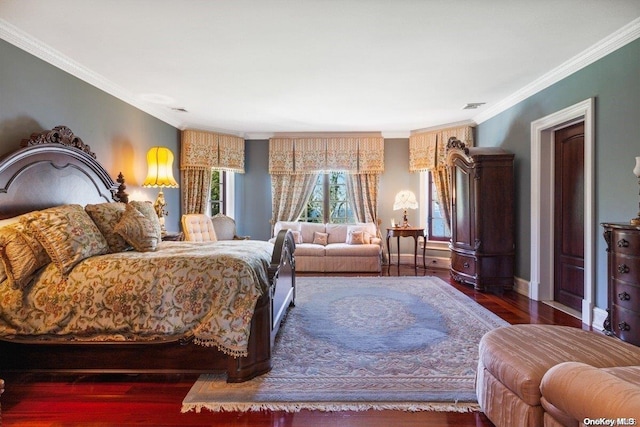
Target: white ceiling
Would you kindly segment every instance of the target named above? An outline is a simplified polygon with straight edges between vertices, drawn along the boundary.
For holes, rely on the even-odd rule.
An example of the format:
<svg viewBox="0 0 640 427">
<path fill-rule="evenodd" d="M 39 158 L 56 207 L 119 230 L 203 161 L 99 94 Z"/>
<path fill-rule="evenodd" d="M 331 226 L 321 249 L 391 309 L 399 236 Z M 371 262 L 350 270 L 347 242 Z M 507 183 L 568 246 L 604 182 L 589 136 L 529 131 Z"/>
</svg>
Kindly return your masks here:
<svg viewBox="0 0 640 427">
<path fill-rule="evenodd" d="M 176 127 L 228 132 L 249 138 L 264 137 L 280 132 L 351 132 L 380 131 L 387 137 L 408 135 L 410 131 L 465 121 L 480 122 L 640 36 L 640 0 L 207 0 L 0 0 L 0 37 Z M 477 110 L 462 110 L 466 103 L 487 102 Z"/>
</svg>

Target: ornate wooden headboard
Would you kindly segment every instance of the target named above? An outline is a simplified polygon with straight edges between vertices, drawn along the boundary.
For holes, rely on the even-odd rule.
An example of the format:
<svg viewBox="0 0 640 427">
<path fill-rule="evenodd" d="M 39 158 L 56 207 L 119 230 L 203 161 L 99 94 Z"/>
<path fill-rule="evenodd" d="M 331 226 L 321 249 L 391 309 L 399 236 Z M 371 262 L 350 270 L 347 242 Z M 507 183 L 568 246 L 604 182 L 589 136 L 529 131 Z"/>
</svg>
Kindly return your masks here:
<svg viewBox="0 0 640 427">
<path fill-rule="evenodd" d="M 20 149 L 0 158 L 0 219 L 10 218 L 24 213 L 53 206 L 75 203 L 83 205 L 94 203 L 117 201 L 127 202 L 127 195 L 125 191 L 124 179 L 120 173 L 117 184 L 102 165 L 98 162 L 88 146 L 66 126 L 58 126 L 51 130 L 32 134 L 30 138 L 23 140 Z"/>
</svg>

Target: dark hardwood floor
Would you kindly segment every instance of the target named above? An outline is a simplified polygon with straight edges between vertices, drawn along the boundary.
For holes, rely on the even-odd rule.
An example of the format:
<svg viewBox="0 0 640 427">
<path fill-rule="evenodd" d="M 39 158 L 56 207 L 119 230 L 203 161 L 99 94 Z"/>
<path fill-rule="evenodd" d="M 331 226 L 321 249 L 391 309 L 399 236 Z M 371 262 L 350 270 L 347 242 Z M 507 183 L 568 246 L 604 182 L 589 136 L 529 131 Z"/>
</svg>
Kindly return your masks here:
<svg viewBox="0 0 640 427">
<path fill-rule="evenodd" d="M 304 411 L 297 413 L 272 412 L 230 413 L 180 413 L 181 403 L 198 375 L 73 375 L 30 373 L 1 373 L 5 383 L 5 392 L 2 396 L 2 419 L 0 424 L 4 426 L 107 426 L 142 425 L 165 426 L 275 426 L 280 427 L 307 426 L 322 427 L 424 426 L 489 427 L 494 425 L 481 413 L 403 412 L 399 411 L 327 412 Z M 393 266 L 383 269 L 383 275 L 436 275 L 451 283 L 454 287 L 512 324 L 525 323 L 556 324 L 587 328 L 576 318 L 513 292 L 506 292 L 502 295 L 487 294 L 474 291 L 472 287 L 451 282 L 447 271 L 416 269 L 409 266 Z"/>
</svg>

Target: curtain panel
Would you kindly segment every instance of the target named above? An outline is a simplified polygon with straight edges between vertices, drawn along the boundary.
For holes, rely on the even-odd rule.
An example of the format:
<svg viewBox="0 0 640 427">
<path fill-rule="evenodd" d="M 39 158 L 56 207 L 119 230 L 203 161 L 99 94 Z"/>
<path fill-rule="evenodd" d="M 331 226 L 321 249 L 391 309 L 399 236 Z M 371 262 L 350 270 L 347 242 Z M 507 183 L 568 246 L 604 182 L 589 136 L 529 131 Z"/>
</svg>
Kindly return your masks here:
<svg viewBox="0 0 640 427">
<path fill-rule="evenodd" d="M 469 126 L 454 127 L 412 134 L 409 141 L 410 158 L 409 167 L 410 172 L 418 172 L 431 171 L 445 167 L 446 147 L 449 138 L 455 136 L 469 147 L 473 147 L 473 127 Z"/>
<path fill-rule="evenodd" d="M 181 136 L 181 152 L 180 165 L 182 181 L 182 213 L 188 214 L 196 213 L 203 214 L 207 212 L 210 199 L 211 183 L 211 174 L 213 170 L 222 170 L 239 173 L 244 173 L 244 139 L 235 136 L 195 130 L 184 130 Z"/>
<path fill-rule="evenodd" d="M 473 128 L 469 126 L 454 127 L 419 133 L 414 134 L 410 136 L 410 163 L 409 168 L 410 172 L 423 172 L 430 171 L 436 191 L 436 197 L 447 229 L 450 230 L 451 221 L 450 202 L 451 204 L 450 183 L 450 178 L 448 170 L 446 166 L 446 148 L 449 138 L 455 136 L 469 147 L 473 147 Z"/>
<path fill-rule="evenodd" d="M 269 143 L 269 171 L 270 175 L 289 174 L 314 174 L 332 171 L 344 171 L 351 174 L 370 173 L 382 173 L 384 169 L 384 137 L 315 137 L 313 138 L 270 138 Z"/>
</svg>

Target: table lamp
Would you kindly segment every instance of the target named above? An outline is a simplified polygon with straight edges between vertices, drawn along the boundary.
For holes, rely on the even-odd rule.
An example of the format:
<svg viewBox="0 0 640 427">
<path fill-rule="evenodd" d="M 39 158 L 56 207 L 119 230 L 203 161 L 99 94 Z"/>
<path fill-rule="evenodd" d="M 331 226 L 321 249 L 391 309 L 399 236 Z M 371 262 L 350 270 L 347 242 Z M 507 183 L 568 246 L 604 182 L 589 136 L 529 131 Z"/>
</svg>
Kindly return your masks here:
<svg viewBox="0 0 640 427">
<path fill-rule="evenodd" d="M 168 214 L 166 208 L 166 203 L 163 192 L 163 188 L 179 188 L 178 184 L 173 176 L 173 165 L 174 155 L 167 147 L 152 147 L 147 154 L 148 173 L 146 179 L 144 180 L 143 187 L 147 187 L 160 188 L 156 201 L 154 203 L 154 207 L 159 219 L 161 227 L 161 232 L 163 236 L 166 234 L 165 221 L 164 217 Z"/>
<path fill-rule="evenodd" d="M 396 194 L 393 209 L 398 210 L 403 209 L 403 222 L 401 227 L 409 227 L 407 215 L 407 209 L 418 209 L 418 203 L 415 194 L 408 190 L 403 190 Z"/>
</svg>

